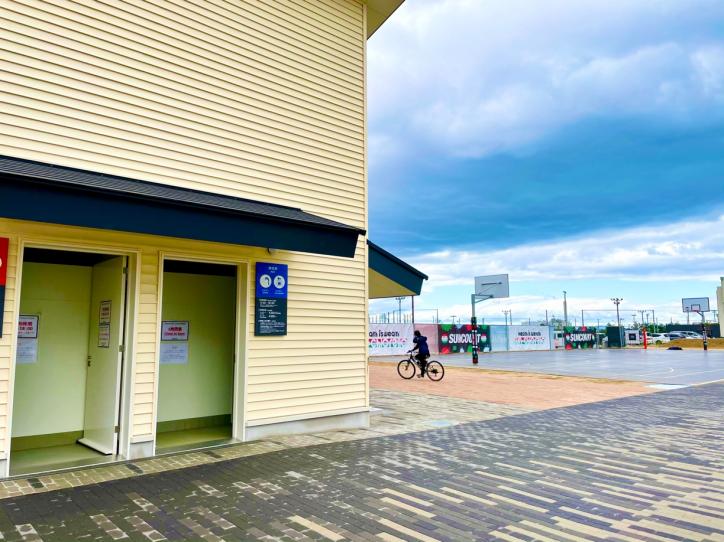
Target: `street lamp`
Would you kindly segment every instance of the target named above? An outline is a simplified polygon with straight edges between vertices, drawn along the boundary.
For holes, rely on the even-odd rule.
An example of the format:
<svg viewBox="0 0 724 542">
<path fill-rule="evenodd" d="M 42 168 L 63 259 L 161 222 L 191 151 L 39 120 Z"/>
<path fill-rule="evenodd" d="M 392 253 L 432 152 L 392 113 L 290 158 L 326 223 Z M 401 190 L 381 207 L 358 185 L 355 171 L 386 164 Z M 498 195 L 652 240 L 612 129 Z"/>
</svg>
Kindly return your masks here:
<svg viewBox="0 0 724 542">
<path fill-rule="evenodd" d="M 406 299 L 406 297 L 403 296 L 394 298 L 398 301 L 398 322 L 402 324 L 402 320 L 401 309 L 402 301 Z"/>
<path fill-rule="evenodd" d="M 616 308 L 617 318 L 617 325 L 619 333 L 619 339 L 620 347 L 623 347 L 623 336 L 620 321 L 619 305 L 623 300 L 623 298 L 611 298 L 611 301 L 615 304 Z"/>
<path fill-rule="evenodd" d="M 564 326 L 568 326 L 568 319 L 567 298 L 567 291 L 563 291 L 563 300 L 564 320 Z"/>
</svg>

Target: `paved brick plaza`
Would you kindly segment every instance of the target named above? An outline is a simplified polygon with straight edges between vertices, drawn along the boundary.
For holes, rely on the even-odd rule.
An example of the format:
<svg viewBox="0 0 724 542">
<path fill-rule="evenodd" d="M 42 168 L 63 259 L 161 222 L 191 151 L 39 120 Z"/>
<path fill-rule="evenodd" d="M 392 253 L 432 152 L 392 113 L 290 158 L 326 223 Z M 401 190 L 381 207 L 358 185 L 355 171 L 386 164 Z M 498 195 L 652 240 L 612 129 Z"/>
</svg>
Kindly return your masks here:
<svg viewBox="0 0 724 542">
<path fill-rule="evenodd" d="M 433 430 L 288 449 L 183 469 L 0 501 L 0 529 L 7 540 L 389 540 L 451 540 L 564 541 L 569 540 L 724 541 L 724 383 L 465 423 Z M 427 416 L 436 420 L 444 416 L 431 404 Z"/>
</svg>

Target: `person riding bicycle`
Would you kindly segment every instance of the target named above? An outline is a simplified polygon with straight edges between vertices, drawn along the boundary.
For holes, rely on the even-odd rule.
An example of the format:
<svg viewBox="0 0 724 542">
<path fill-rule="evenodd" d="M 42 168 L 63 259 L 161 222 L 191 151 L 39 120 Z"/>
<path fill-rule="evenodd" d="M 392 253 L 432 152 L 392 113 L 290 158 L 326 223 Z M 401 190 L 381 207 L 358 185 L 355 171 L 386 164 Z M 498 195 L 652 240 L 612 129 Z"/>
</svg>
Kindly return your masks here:
<svg viewBox="0 0 724 542">
<path fill-rule="evenodd" d="M 419 351 L 415 357 L 418 361 L 420 367 L 421 373 L 418 377 L 424 377 L 428 357 L 431 356 L 427 342 L 427 337 L 421 335 L 420 330 L 415 330 L 413 341 L 415 345 L 409 352 Z"/>
</svg>

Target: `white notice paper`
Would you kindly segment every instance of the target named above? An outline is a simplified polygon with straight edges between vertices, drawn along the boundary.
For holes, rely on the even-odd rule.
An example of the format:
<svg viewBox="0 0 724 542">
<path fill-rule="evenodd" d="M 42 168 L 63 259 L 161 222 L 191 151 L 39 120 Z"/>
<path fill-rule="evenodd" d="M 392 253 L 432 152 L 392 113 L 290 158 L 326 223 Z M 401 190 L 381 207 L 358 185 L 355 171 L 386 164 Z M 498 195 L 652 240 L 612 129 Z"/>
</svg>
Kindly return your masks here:
<svg viewBox="0 0 724 542">
<path fill-rule="evenodd" d="M 18 338 L 16 360 L 17 364 L 32 364 L 37 362 L 38 346 L 38 339 L 34 338 Z"/>
<path fill-rule="evenodd" d="M 98 327 L 98 341 L 97 346 L 100 348 L 110 348 L 111 333 L 109 324 L 100 324 Z"/>
<path fill-rule="evenodd" d="M 188 342 L 174 341 L 172 342 L 161 342 L 160 349 L 160 364 L 188 364 Z"/>
</svg>

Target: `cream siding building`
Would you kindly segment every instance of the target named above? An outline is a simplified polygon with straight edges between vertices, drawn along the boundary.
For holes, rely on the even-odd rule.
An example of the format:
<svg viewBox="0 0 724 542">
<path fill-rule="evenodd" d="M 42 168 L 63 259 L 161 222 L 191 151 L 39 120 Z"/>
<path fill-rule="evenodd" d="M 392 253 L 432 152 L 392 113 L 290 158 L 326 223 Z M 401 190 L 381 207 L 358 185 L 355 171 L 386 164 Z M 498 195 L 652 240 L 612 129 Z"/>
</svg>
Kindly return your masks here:
<svg viewBox="0 0 724 542">
<path fill-rule="evenodd" d="M 9 239 L 0 359 L 0 474 L 13 473 L 12 452 L 54 441 L 53 432 L 19 428 L 16 393 L 34 394 L 35 383 L 53 363 L 79 363 L 46 349 L 52 311 L 46 298 L 35 313 L 25 314 L 35 298 L 22 278 L 32 270 L 51 282 L 61 264 L 81 276 L 83 266 L 94 269 L 87 290 L 101 288 L 101 262 L 118 258 L 125 270 L 118 321 L 103 313 L 104 292 L 99 317 L 93 301 L 90 309 L 88 366 L 94 371 L 118 332 L 119 361 L 113 450 L 101 453 L 121 458 L 150 456 L 158 452 L 159 412 L 159 382 L 168 374 L 182 382 L 183 363 L 160 364 L 164 315 L 164 278 L 170 271 L 187 281 L 200 274 L 210 289 L 216 276 L 232 269 L 227 295 L 235 299 L 229 358 L 230 405 L 193 418 L 196 423 L 228 416 L 230 438 L 241 441 L 276 433 L 365 425 L 369 418 L 366 333 L 368 286 L 365 56 L 366 40 L 401 1 L 315 0 L 237 1 L 133 0 L 105 3 L 88 0 L 15 0 L 0 4 L 0 176 L 0 237 Z M 280 336 L 255 336 L 256 262 L 288 265 L 287 333 Z M 88 374 L 85 384 L 85 426 L 56 432 L 91 442 L 89 422 L 94 380 L 107 378 Z M 187 332 L 187 367 L 195 357 L 212 364 L 211 346 L 194 346 L 202 316 Z M 18 325 L 36 319 L 36 337 L 18 337 Z M 190 208 L 188 219 L 168 220 L 171 207 L 178 217 L 183 205 Z M 185 418 L 165 427 L 173 432 L 193 425 Z M 35 403 L 52 410 L 52 397 L 38 396 Z M 284 241 L 274 243 L 274 234 L 269 228 L 282 228 Z M 212 223 L 216 209 L 227 223 Z M 117 199 L 122 211 L 108 211 Z M 183 284 L 176 293 L 182 308 Z M 211 316 L 216 306 L 201 307 Z M 79 254 L 103 255 L 91 260 Z"/>
</svg>

